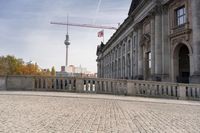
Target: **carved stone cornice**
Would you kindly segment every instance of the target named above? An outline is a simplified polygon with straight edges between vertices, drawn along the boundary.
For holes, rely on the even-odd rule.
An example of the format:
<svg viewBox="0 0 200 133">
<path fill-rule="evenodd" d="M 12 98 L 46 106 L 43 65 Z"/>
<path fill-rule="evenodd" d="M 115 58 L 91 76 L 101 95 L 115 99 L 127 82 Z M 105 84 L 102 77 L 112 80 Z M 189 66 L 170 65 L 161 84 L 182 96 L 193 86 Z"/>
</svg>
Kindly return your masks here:
<svg viewBox="0 0 200 133">
<path fill-rule="evenodd" d="M 155 9 L 152 9 L 148 14 L 148 15 L 150 18 L 154 18 L 156 13 L 155 14 Z"/>
<path fill-rule="evenodd" d="M 163 5 L 162 8 L 162 12 L 165 14 L 167 14 L 169 10 L 168 11 L 169 7 L 168 5 Z"/>
<path fill-rule="evenodd" d="M 134 25 L 134 29 L 137 30 L 142 29 L 142 23 L 138 23 Z"/>
<path fill-rule="evenodd" d="M 159 5 L 157 5 L 154 10 L 155 12 L 155 16 L 157 14 L 158 15 L 162 15 L 163 9 L 161 5 L 157 6 Z"/>
</svg>

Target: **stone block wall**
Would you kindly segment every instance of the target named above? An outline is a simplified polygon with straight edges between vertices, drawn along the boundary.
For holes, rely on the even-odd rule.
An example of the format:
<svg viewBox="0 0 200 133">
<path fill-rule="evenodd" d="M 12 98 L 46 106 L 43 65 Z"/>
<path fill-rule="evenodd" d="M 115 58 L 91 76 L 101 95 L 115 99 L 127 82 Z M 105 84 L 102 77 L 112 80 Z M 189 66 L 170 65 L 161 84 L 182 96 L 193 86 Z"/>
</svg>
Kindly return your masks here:
<svg viewBox="0 0 200 133">
<path fill-rule="evenodd" d="M 33 77 L 29 76 L 9 76 L 7 77 L 6 88 L 8 90 L 32 90 L 34 88 L 33 83 Z"/>
</svg>

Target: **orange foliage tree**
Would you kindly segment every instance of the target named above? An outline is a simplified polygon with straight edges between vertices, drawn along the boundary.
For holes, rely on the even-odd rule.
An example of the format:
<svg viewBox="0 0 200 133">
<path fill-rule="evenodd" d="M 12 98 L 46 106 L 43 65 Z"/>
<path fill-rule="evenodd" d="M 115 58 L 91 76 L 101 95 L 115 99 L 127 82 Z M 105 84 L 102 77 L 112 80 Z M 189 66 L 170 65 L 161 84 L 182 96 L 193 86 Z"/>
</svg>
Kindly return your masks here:
<svg viewBox="0 0 200 133">
<path fill-rule="evenodd" d="M 18 59 L 13 56 L 8 55 L 8 56 L 4 57 L 6 56 L 1 56 L 0 59 L 0 75 L 33 75 L 50 76 L 56 76 L 51 74 L 53 73 L 48 69 L 44 70 L 45 69 L 40 69 L 39 66 L 35 63 L 36 64 L 28 63 L 23 63 L 25 62 L 21 59 Z"/>
</svg>

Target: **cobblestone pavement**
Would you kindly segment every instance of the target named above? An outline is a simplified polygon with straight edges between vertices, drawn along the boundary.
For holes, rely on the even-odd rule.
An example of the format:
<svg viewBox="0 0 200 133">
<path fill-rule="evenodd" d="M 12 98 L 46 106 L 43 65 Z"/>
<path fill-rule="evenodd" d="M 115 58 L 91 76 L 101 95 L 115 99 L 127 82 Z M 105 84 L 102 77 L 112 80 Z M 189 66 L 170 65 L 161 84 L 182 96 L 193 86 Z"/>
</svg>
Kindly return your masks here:
<svg viewBox="0 0 200 133">
<path fill-rule="evenodd" d="M 53 133 L 58 132 L 88 133 L 97 132 L 103 133 L 104 132 L 116 132 L 127 133 L 131 132 L 138 133 L 159 133 L 163 132 L 172 133 L 174 132 L 179 133 L 184 133 L 188 132 L 193 133 L 200 133 L 200 103 L 193 101 L 180 101 L 174 100 L 154 99 L 146 98 L 128 97 L 118 96 L 83 94 L 64 93 L 48 92 L 0 92 L 0 132 L 10 132 L 17 133 L 38 132 L 42 133 L 51 132 Z"/>
</svg>

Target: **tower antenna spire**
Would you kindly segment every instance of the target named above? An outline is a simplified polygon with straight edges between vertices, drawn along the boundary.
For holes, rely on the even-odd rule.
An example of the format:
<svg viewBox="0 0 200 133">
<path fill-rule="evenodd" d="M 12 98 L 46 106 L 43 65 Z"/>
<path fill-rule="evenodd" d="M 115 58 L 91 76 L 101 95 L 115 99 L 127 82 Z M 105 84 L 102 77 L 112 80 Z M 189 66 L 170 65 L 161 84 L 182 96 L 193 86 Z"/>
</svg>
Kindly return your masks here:
<svg viewBox="0 0 200 133">
<path fill-rule="evenodd" d="M 68 18 L 68 14 L 67 17 L 67 30 L 66 39 L 64 43 L 66 46 L 66 61 L 65 66 L 67 69 L 68 63 L 68 48 L 70 44 L 69 37 L 69 27 L 68 23 L 69 25 L 68 20 L 69 22 Z"/>
<path fill-rule="evenodd" d="M 67 34 L 68 36 L 69 26 L 69 24 L 68 26 L 69 22 L 69 15 L 67 13 Z"/>
</svg>

